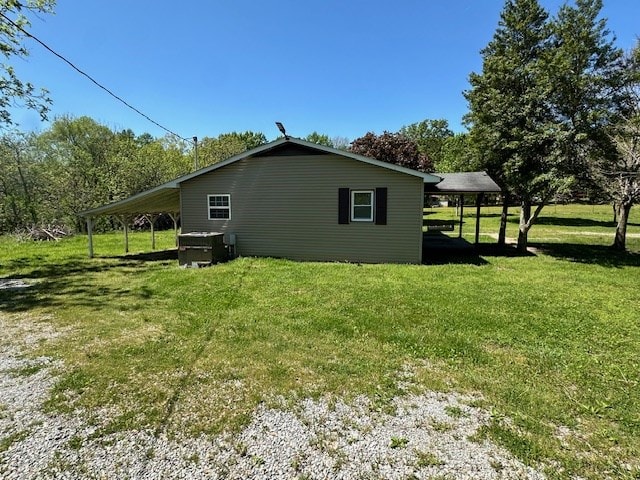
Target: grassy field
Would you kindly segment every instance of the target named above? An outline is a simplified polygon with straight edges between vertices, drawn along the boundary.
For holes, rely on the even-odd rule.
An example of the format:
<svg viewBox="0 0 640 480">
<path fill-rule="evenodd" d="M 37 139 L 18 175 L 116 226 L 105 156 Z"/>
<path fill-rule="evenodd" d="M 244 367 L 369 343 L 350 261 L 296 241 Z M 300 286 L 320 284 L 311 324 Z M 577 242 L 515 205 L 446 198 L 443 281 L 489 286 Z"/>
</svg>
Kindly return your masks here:
<svg viewBox="0 0 640 480">
<path fill-rule="evenodd" d="M 610 245 L 613 241 L 615 227 L 611 205 L 590 205 L 574 204 L 572 205 L 548 205 L 543 210 L 541 216 L 530 231 L 529 239 L 534 245 L 538 243 L 565 244 Z M 481 242 L 494 242 L 498 232 L 501 212 L 501 207 L 482 207 L 481 226 Z M 640 252 L 640 209 L 632 209 L 628 227 L 627 249 Z M 458 222 L 459 217 L 455 207 L 442 207 L 425 209 L 425 219 L 441 219 Z M 476 206 L 465 206 L 463 218 L 463 235 L 467 240 L 474 241 Z M 519 208 L 513 206 L 510 210 L 506 235 L 514 240 L 518 237 Z M 457 225 L 456 230 L 448 235 L 458 236 Z"/>
<path fill-rule="evenodd" d="M 56 243 L 19 243 L 9 238 L 0 238 L 0 278 L 21 278 L 34 283 L 32 288 L 0 292 L 0 313 L 8 319 L 32 318 L 68 331 L 56 342 L 43 344 L 38 353 L 63 359 L 66 367 L 47 404 L 52 411 L 69 411 L 79 407 L 111 410 L 113 418 L 95 434 L 144 427 L 191 434 L 216 433 L 243 425 L 259 403 L 329 395 L 348 399 L 364 393 L 384 408 L 398 392 L 399 373 L 408 366 L 416 373 L 417 389 L 480 393 L 494 420 L 481 434 L 498 442 L 531 466 L 545 466 L 549 478 L 636 478 L 640 477 L 640 287 L 640 212 L 632 212 L 628 254 L 609 251 L 613 232 L 610 207 L 550 206 L 529 236 L 538 254 L 524 257 L 497 254 L 472 260 L 425 266 L 300 263 L 283 260 L 243 258 L 207 269 L 180 269 L 173 258 L 122 257 L 122 235 L 98 235 L 94 243 L 99 259 L 86 259 L 86 238 L 76 237 Z M 483 235 L 497 232 L 499 210 L 487 209 L 481 223 Z M 149 233 L 136 233 L 131 238 L 131 251 L 149 250 Z M 158 248 L 173 246 L 172 232 L 160 232 Z M 433 208 L 428 215 L 453 219 L 454 211 Z M 469 208 L 464 231 L 472 237 L 474 210 Z M 518 212 L 514 209 L 507 236 L 516 236 Z"/>
</svg>

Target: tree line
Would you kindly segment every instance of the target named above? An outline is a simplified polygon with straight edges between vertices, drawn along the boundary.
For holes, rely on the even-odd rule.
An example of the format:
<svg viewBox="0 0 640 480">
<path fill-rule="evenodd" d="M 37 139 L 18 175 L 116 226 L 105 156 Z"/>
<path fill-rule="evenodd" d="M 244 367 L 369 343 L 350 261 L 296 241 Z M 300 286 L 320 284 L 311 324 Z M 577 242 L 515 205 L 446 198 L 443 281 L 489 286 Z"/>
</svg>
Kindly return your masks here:
<svg viewBox="0 0 640 480">
<path fill-rule="evenodd" d="M 216 137 L 204 137 L 193 144 L 171 135 L 155 138 L 147 133 L 137 135 L 129 129 L 114 130 L 86 116 L 80 117 L 63 116 L 53 120 L 50 127 L 41 133 L 26 133 L 16 130 L 6 131 L 0 137 L 0 233 L 7 233 L 37 225 L 62 225 L 74 231 L 83 231 L 85 224 L 78 212 L 126 198 L 193 171 L 196 167 L 196 146 L 197 150 L 197 167 L 202 168 L 268 142 L 264 133 L 251 131 L 223 133 Z M 371 132 L 351 142 L 345 137 L 330 137 L 315 131 L 303 138 L 313 143 L 353 152 L 424 171 L 434 171 L 457 157 L 447 149 L 460 137 L 450 131 L 446 120 L 426 120 L 403 128 L 398 132 L 377 135 Z M 108 228 L 111 224 L 103 220 L 97 227 Z"/>
<path fill-rule="evenodd" d="M 601 16 L 602 0 L 578 0 L 562 5 L 553 16 L 535 0 L 506 0 L 493 38 L 482 51 L 482 71 L 469 74 L 470 89 L 464 93 L 470 108 L 463 120 L 468 132 L 454 134 L 445 119 L 430 119 L 404 126 L 398 132 L 368 133 L 352 141 L 315 132 L 305 137 L 308 141 L 429 172 L 451 172 L 485 170 L 500 184 L 505 199 L 499 240 L 504 243 L 508 205 L 515 202 L 521 206 L 517 248 L 526 249 L 529 232 L 545 205 L 556 197 L 577 192 L 594 192 L 599 198 L 613 203 L 618 219 L 614 247 L 624 250 L 627 224 L 631 207 L 640 200 L 640 43 L 629 53 L 615 47 L 615 39 Z M 9 106 L 17 103 L 36 110 L 46 119 L 50 102 L 46 92 L 20 80 L 9 66 L 1 64 L 0 125 L 6 127 L 0 141 L 0 234 L 40 223 L 59 223 L 81 231 L 80 211 L 124 198 L 191 171 L 197 154 L 198 167 L 206 166 L 267 142 L 263 132 L 232 132 L 201 139 L 196 145 L 168 135 L 157 139 L 148 134 L 136 135 L 130 130 L 115 131 L 87 117 L 59 117 L 42 133 L 26 133 L 13 129 Z M 1 22 L 0 49 L 7 59 L 27 56 L 22 29 L 30 26 L 22 11 L 27 8 L 37 13 L 51 13 L 54 0 L 28 0 L 24 2 L 0 1 L 0 14 L 14 14 L 15 23 Z"/>
</svg>

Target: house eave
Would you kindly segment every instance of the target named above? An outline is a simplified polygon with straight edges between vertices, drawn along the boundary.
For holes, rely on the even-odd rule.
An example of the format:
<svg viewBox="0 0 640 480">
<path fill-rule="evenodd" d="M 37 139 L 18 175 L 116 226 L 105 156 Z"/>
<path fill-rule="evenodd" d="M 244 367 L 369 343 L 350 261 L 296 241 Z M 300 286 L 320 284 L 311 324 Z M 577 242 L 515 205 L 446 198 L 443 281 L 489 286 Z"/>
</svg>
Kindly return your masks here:
<svg viewBox="0 0 640 480">
<path fill-rule="evenodd" d="M 337 155 L 353 159 L 361 162 L 405 174 L 417 177 L 422 178 L 425 183 L 437 183 L 442 180 L 439 176 L 411 169 L 387 162 L 382 161 L 346 151 L 317 144 L 296 138 L 289 137 L 279 139 L 233 156 L 225 160 L 198 170 L 189 174 L 182 176 L 174 181 L 178 184 L 182 183 L 191 179 L 227 166 L 243 159 L 266 153 L 288 143 L 317 150 L 328 154 Z"/>
<path fill-rule="evenodd" d="M 80 216 L 87 218 L 103 215 L 129 215 L 147 213 L 177 212 L 180 208 L 179 192 L 181 184 L 192 179 L 217 170 L 244 159 L 267 153 L 283 145 L 292 144 L 319 151 L 326 154 L 337 155 L 355 160 L 360 162 L 422 179 L 425 185 L 433 185 L 443 181 L 440 176 L 418 171 L 390 163 L 367 157 L 350 152 L 312 143 L 304 140 L 289 137 L 279 139 L 233 156 L 220 162 L 202 168 L 194 172 L 187 174 L 148 190 L 109 204 L 79 212 Z"/>
</svg>

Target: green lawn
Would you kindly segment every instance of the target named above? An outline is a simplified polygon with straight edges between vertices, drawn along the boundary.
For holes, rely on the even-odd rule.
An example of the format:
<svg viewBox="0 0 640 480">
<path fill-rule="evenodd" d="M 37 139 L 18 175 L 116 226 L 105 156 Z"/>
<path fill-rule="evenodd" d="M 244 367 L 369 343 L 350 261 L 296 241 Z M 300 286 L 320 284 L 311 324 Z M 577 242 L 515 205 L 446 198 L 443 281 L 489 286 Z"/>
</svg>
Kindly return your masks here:
<svg viewBox="0 0 640 480">
<path fill-rule="evenodd" d="M 483 434 L 502 444 L 529 465 L 545 464 L 549 478 L 569 478 L 576 474 L 586 478 L 638 478 L 640 474 L 640 290 L 640 239 L 629 239 L 630 253 L 613 253 L 606 248 L 613 232 L 609 207 L 551 206 L 529 236 L 539 253 L 533 257 L 483 256 L 481 261 L 425 266 L 300 263 L 283 260 L 243 258 L 207 269 L 180 269 L 175 260 L 147 260 L 120 257 L 123 239 L 119 234 L 98 235 L 94 244 L 99 258 L 86 259 L 86 238 L 76 237 L 56 243 L 18 243 L 8 238 L 0 238 L 0 277 L 33 279 L 35 286 L 18 291 L 0 291 L 0 314 L 16 321 L 25 316 L 70 330 L 58 341 L 41 345 L 39 353 L 64 359 L 66 368 L 47 405 L 54 411 L 107 407 L 114 412 L 111 422 L 96 434 L 142 426 L 192 434 L 215 433 L 243 425 L 259 402 L 272 402 L 280 395 L 292 401 L 305 397 L 367 395 L 384 408 L 398 392 L 399 372 L 408 365 L 415 370 L 419 389 L 480 393 L 494 420 Z M 149 248 L 149 233 L 132 234 L 132 252 Z M 497 232 L 497 210 L 482 220 L 482 233 Z M 159 233 L 159 248 L 173 246 L 173 232 Z M 640 233 L 640 219 L 635 211 L 629 233 Z M 518 218 L 511 218 L 509 235 L 515 236 Z M 433 215 L 448 215 L 444 209 L 433 209 Z M 471 217 L 464 228 L 472 236 Z"/>
<path fill-rule="evenodd" d="M 543 209 L 540 217 L 529 233 L 529 240 L 533 243 L 553 243 L 603 245 L 610 245 L 613 241 L 615 227 L 611 205 L 593 205 L 573 204 L 571 205 L 549 205 Z M 486 242 L 494 241 L 490 235 L 497 236 L 502 207 L 489 206 L 481 208 L 481 241 Z M 640 208 L 635 207 L 631 211 L 628 228 L 627 248 L 632 251 L 640 251 Z M 458 221 L 459 217 L 455 207 L 437 207 L 424 210 L 426 219 Z M 463 218 L 463 236 L 472 242 L 475 234 L 475 220 L 476 210 L 475 206 L 465 206 Z M 509 212 L 509 218 L 506 235 L 514 239 L 518 237 L 519 207 L 512 207 Z M 448 235 L 458 236 L 457 223 L 456 230 Z"/>
</svg>

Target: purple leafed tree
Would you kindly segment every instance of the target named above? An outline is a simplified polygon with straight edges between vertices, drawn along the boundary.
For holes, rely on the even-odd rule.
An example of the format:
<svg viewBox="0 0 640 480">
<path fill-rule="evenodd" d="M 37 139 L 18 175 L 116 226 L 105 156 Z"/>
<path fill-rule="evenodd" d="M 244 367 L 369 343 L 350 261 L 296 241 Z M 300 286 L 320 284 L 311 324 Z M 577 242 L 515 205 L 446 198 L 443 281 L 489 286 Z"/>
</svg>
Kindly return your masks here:
<svg viewBox="0 0 640 480">
<path fill-rule="evenodd" d="M 400 133 L 391 133 L 386 131 L 379 135 L 369 132 L 363 136 L 351 142 L 351 151 L 357 154 L 424 172 L 428 172 L 433 170 L 433 165 L 430 159 L 419 151 L 417 144 L 412 140 L 406 136 Z"/>
</svg>

